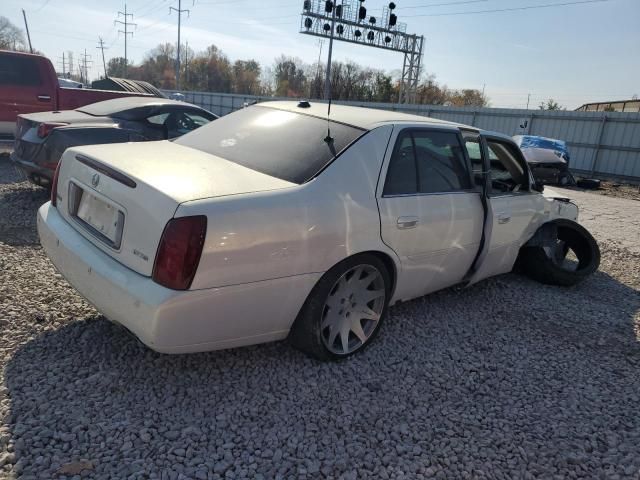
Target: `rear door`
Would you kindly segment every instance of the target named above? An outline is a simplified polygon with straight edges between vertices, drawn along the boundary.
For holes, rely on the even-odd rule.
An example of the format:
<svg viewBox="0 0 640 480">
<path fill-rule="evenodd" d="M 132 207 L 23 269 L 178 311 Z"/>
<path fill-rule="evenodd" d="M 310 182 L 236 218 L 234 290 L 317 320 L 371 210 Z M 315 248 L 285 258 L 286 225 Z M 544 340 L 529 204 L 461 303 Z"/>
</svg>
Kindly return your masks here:
<svg viewBox="0 0 640 480">
<path fill-rule="evenodd" d="M 55 85 L 52 85 L 46 67 L 46 62 L 42 61 L 41 57 L 26 55 L 0 54 L 0 131 L 12 134 L 17 115 L 43 111 L 55 110 Z"/>
<path fill-rule="evenodd" d="M 482 231 L 483 211 L 479 192 L 473 186 L 468 159 L 465 153 L 459 130 L 452 128 L 430 128 L 408 126 L 402 129 L 392 139 L 393 148 L 387 155 L 383 169 L 383 176 L 378 197 L 382 238 L 385 243 L 396 252 L 402 261 L 403 276 L 407 281 L 402 293 L 402 298 L 411 298 L 452 285 L 461 281 L 471 266 L 478 250 Z"/>
<path fill-rule="evenodd" d="M 532 189 L 532 180 L 526 162 L 519 149 L 511 142 L 505 139 L 488 135 L 482 135 L 478 137 L 465 137 L 465 143 L 470 156 L 481 155 L 482 159 L 471 160 L 476 165 L 483 165 L 488 172 L 488 209 L 485 230 L 485 244 L 477 262 L 477 269 L 471 278 L 469 283 L 474 283 L 484 278 L 511 271 L 523 243 L 535 233 L 544 208 L 544 199 L 540 193 Z"/>
</svg>

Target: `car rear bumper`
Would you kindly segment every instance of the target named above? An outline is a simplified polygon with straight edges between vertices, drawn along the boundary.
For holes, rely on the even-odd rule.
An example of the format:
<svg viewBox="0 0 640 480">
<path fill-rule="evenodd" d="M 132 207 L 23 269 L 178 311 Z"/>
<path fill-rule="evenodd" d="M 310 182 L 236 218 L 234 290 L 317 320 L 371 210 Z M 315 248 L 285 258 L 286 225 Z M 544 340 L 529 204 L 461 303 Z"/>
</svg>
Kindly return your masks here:
<svg viewBox="0 0 640 480">
<path fill-rule="evenodd" d="M 165 288 L 124 266 L 94 246 L 74 229 L 48 201 L 38 211 L 37 223 L 41 244 L 54 265 L 75 289 L 109 319 L 125 326 L 150 348 L 163 353 L 183 353 L 214 350 L 278 340 L 286 337 L 294 319 L 320 274 L 310 274 L 218 288 L 190 291 L 176 291 Z"/>
<path fill-rule="evenodd" d="M 33 180 L 36 176 L 50 183 L 56 171 L 39 164 L 22 159 L 13 151 L 10 156 L 11 161 L 21 170 L 22 170 L 29 179 Z"/>
</svg>

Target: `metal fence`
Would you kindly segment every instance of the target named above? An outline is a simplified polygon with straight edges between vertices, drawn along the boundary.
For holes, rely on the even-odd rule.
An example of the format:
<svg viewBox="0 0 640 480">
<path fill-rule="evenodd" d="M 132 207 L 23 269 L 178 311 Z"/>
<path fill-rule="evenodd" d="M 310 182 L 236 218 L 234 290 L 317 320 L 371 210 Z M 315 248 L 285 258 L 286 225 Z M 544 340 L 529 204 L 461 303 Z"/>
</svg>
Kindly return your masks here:
<svg viewBox="0 0 640 480">
<path fill-rule="evenodd" d="M 405 112 L 474 126 L 482 129 L 500 132 L 508 135 L 529 134 L 565 140 L 570 148 L 572 170 L 577 173 L 606 178 L 618 178 L 640 183 L 640 113 L 553 111 L 419 105 L 405 105 L 365 102 L 340 102 L 335 103 Z M 248 103 L 288 99 L 245 95 L 182 91 L 185 101 L 193 103 L 219 115 L 224 115 L 240 108 Z"/>
</svg>

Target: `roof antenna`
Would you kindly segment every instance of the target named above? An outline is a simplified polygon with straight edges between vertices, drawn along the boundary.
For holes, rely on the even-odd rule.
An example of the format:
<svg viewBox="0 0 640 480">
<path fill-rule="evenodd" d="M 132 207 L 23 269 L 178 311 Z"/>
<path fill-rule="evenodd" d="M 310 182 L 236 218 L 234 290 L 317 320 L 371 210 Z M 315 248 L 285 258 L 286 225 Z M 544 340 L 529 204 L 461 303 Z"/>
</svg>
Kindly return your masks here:
<svg viewBox="0 0 640 480">
<path fill-rule="evenodd" d="M 328 107 L 327 116 L 327 135 L 324 139 L 325 143 L 331 144 L 334 140 L 332 136 L 331 137 L 330 126 L 330 115 L 332 99 L 329 97 Z"/>
</svg>

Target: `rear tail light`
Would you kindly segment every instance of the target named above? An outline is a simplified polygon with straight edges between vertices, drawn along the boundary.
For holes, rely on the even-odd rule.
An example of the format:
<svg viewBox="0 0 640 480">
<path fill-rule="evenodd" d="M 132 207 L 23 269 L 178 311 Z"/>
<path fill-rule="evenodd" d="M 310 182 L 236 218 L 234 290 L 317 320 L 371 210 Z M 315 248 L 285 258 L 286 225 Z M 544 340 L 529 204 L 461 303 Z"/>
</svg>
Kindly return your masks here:
<svg viewBox="0 0 640 480">
<path fill-rule="evenodd" d="M 57 190 L 59 173 L 61 166 L 61 161 L 59 161 L 55 170 L 55 171 L 51 185 L 51 203 L 54 207 L 57 206 Z"/>
<path fill-rule="evenodd" d="M 37 130 L 37 134 L 39 138 L 45 138 L 56 128 L 68 125 L 67 123 L 51 122 L 40 123 Z"/>
<path fill-rule="evenodd" d="M 155 282 L 163 286 L 176 290 L 186 290 L 190 287 L 196 272 L 202 252 L 206 233 L 207 221 L 206 216 L 191 216 L 187 217 L 175 218 L 168 222 L 163 232 L 156 256 L 152 277 Z"/>
</svg>

